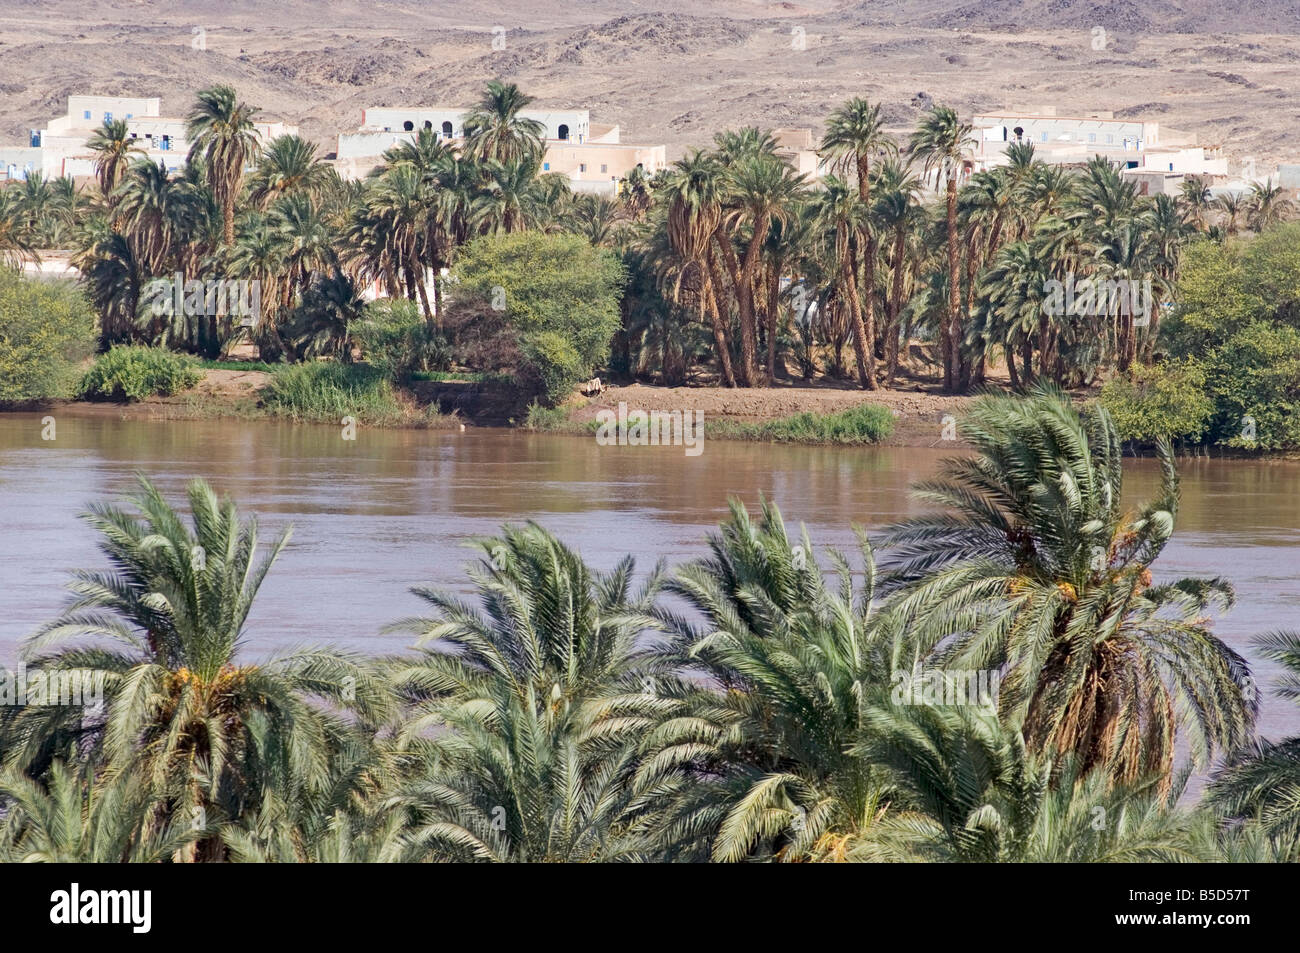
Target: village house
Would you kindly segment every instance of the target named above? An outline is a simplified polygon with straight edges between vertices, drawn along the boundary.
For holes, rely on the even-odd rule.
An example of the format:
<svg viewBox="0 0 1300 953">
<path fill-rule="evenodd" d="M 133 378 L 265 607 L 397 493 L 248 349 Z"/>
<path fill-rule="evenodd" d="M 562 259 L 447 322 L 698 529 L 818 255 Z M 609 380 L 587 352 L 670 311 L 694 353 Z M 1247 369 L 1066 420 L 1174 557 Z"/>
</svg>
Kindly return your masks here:
<svg viewBox="0 0 1300 953">
<path fill-rule="evenodd" d="M 66 115 L 52 119 L 44 129 L 31 130 L 29 146 L 16 148 L 0 147 L 0 179 L 22 179 L 33 173 L 41 173 L 47 177 L 70 176 L 75 178 L 94 176 L 94 157 L 87 146 L 90 138 L 106 121 L 125 120 L 129 134 L 145 157 L 172 172 L 178 171 L 185 165 L 190 145 L 185 136 L 186 121 L 182 118 L 161 116 L 161 98 L 74 95 L 69 97 Z M 254 120 L 254 129 L 262 143 L 285 134 L 297 134 L 297 127 L 272 119 Z"/>
<path fill-rule="evenodd" d="M 619 181 L 639 165 L 649 176 L 667 166 L 666 146 L 622 144 L 619 125 L 592 123 L 589 110 L 563 110 L 525 109 L 519 115 L 542 124 L 545 147 L 541 172 L 565 175 L 573 191 L 617 195 Z M 471 110 L 439 107 L 379 107 L 363 109 L 361 128 L 354 132 L 339 134 L 334 164 L 343 178 L 360 179 L 381 163 L 383 153 L 400 142 L 412 141 L 421 128 L 434 131 L 440 139 L 456 145 L 464 138 L 464 122 Z"/>
<path fill-rule="evenodd" d="M 1095 112 L 1082 115 L 1058 115 L 1054 107 L 1038 107 L 1030 109 L 981 114 L 973 118 L 976 139 L 972 167 L 977 171 L 1006 163 L 1006 149 L 1014 143 L 1032 143 L 1038 159 L 1054 164 L 1081 165 L 1099 154 L 1129 171 L 1152 195 L 1171 186 L 1176 190 L 1175 177 L 1198 176 L 1204 177 L 1227 176 L 1227 161 L 1218 147 L 1196 145 L 1192 137 L 1141 119 L 1116 119 L 1111 112 Z M 1156 172 L 1174 174 L 1157 177 Z"/>
</svg>

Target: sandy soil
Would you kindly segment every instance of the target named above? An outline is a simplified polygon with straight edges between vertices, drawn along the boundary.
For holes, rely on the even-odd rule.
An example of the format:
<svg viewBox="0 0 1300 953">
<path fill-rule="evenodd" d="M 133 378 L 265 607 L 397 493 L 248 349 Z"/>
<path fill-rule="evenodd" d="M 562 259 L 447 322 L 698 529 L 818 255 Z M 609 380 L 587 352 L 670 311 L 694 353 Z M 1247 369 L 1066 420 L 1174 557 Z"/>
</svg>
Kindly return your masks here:
<svg viewBox="0 0 1300 953">
<path fill-rule="evenodd" d="M 895 414 L 895 431 L 885 444 L 903 446 L 928 446 L 940 444 L 949 415 L 959 416 L 974 398 L 967 396 L 951 396 L 913 390 L 866 391 L 825 386 L 726 389 L 697 387 L 668 388 L 637 384 L 611 387 L 596 398 L 574 398 L 570 419 L 577 421 L 593 420 L 602 409 L 616 410 L 620 402 L 625 402 L 629 410 L 702 411 L 705 420 L 729 419 L 746 422 L 784 417 L 803 412 L 826 414 L 838 412 L 865 403 L 887 406 Z"/>
<path fill-rule="evenodd" d="M 594 121 L 621 124 L 624 142 L 667 143 L 671 157 L 727 128 L 747 124 L 819 127 L 829 110 L 852 94 L 883 102 L 891 128 L 903 133 L 932 101 L 946 102 L 963 112 L 1051 104 L 1063 114 L 1100 109 L 1159 121 L 1223 148 L 1234 160 L 1252 156 L 1262 170 L 1300 157 L 1294 144 L 1300 131 L 1300 0 L 1167 0 L 1144 4 L 1120 0 L 821 0 L 586 0 L 578 4 L 539 4 L 532 0 L 275 0 L 103 0 L 0 0 L 0 142 L 25 145 L 27 132 L 64 113 L 69 92 L 161 95 L 165 115 L 184 115 L 196 89 L 218 82 L 232 83 L 251 104 L 294 123 L 331 153 L 338 132 L 356 128 L 366 106 L 470 104 L 493 76 L 517 82 L 544 106 L 591 108 Z"/>
</svg>

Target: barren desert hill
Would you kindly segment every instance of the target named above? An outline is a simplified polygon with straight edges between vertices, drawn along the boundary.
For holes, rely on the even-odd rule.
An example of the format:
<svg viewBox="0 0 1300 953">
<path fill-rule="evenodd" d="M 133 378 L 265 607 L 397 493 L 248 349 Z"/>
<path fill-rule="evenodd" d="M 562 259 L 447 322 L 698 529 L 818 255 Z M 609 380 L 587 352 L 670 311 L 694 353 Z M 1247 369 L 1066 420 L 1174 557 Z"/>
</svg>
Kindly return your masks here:
<svg viewBox="0 0 1300 953">
<path fill-rule="evenodd" d="M 815 126 L 842 99 L 859 93 L 885 103 L 891 124 L 904 131 L 930 102 L 947 102 L 965 113 L 1018 105 L 1055 105 L 1062 112 L 1110 109 L 1121 115 L 1150 117 L 1263 164 L 1300 159 L 1300 0 L 1244 0 L 1231 6 L 1205 0 L 907 0 L 768 2 L 764 0 L 578 0 L 541 9 L 533 0 L 278 2 L 266 0 L 105 0 L 88 9 L 81 0 L 0 0 L 0 141 L 14 143 L 64 110 L 70 92 L 161 95 L 165 114 L 182 114 L 196 89 L 218 82 L 230 83 L 267 114 L 287 119 L 330 152 L 337 132 L 357 127 L 366 105 L 469 104 L 493 76 L 517 82 L 543 105 L 590 108 L 596 121 L 620 123 L 625 141 L 665 142 L 673 156 L 730 125 Z"/>
</svg>

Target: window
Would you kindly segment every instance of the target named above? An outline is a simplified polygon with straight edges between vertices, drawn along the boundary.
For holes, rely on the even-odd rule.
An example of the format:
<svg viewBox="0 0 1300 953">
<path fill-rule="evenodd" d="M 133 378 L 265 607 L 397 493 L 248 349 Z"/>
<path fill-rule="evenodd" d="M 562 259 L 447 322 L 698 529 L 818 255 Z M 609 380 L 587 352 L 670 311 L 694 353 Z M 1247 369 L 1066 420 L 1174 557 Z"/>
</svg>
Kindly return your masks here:
<svg viewBox="0 0 1300 953">
<path fill-rule="evenodd" d="M 1088 133 L 1088 143 L 1096 143 L 1096 133 Z"/>
<path fill-rule="evenodd" d="M 109 111 L 105 111 L 104 116 L 104 122 L 111 122 L 113 118 L 113 114 Z"/>
<path fill-rule="evenodd" d="M 601 170 L 600 168 L 601 173 L 607 173 L 608 171 L 607 164 L 601 164 Z"/>
<path fill-rule="evenodd" d="M 558 139 L 563 140 L 568 140 L 570 137 L 569 127 L 565 123 L 558 126 Z"/>
<path fill-rule="evenodd" d="M 127 113 L 125 119 L 129 120 L 133 118 L 133 114 L 131 113 Z"/>
<path fill-rule="evenodd" d="M 1105 140 L 1107 144 L 1113 144 L 1113 134 L 1106 134 Z"/>
<path fill-rule="evenodd" d="M 441 126 L 442 134 L 445 138 L 453 138 L 453 127 L 451 121 L 444 121 Z"/>
<path fill-rule="evenodd" d="M 549 171 L 550 167 L 550 166 L 549 162 L 544 162 L 543 165 L 543 171 Z"/>
<path fill-rule="evenodd" d="M 585 163 L 580 163 L 579 169 L 580 173 L 584 173 L 588 170 Z"/>
<path fill-rule="evenodd" d="M 89 120 L 93 117 L 90 110 L 85 110 L 83 114 L 84 119 Z"/>
<path fill-rule="evenodd" d="M 403 122 L 403 130 L 408 132 L 414 130 L 414 124 L 412 121 L 408 120 Z"/>
<path fill-rule="evenodd" d="M 432 122 L 427 120 L 424 123 L 424 129 L 428 130 L 432 130 Z"/>
<path fill-rule="evenodd" d="M 161 149 L 166 150 L 170 149 L 170 135 L 163 135 L 161 143 Z"/>
</svg>

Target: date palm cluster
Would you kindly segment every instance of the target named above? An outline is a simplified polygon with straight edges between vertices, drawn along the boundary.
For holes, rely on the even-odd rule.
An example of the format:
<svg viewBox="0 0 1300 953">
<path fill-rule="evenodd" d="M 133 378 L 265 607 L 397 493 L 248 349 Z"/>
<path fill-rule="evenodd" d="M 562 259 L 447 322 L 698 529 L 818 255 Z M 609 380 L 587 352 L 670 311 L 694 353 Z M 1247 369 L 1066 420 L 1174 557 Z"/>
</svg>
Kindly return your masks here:
<svg viewBox="0 0 1300 953">
<path fill-rule="evenodd" d="M 1244 659 L 1212 634 L 1210 616 L 1233 599 L 1224 579 L 1158 579 L 1154 567 L 1177 522 L 1179 483 L 1166 447 L 1160 489 L 1144 504 L 1126 502 L 1117 434 L 1103 408 L 1079 409 L 1045 385 L 1026 397 L 981 397 L 961 426 L 976 453 L 946 463 L 937 477 L 915 487 L 926 512 L 886 529 L 874 544 L 861 529 L 854 554 L 819 548 L 765 500 L 754 514 L 737 500 L 695 561 L 638 573 L 631 556 L 602 572 L 538 524 L 513 525 L 476 542 L 468 596 L 418 587 L 426 612 L 390 625 L 412 637 L 412 651 L 378 659 L 323 646 L 294 646 L 256 662 L 245 651 L 254 599 L 289 535 L 265 544 L 252 521 L 200 480 L 188 487 L 188 513 L 174 509 L 144 477 L 129 506 L 94 505 L 86 517 L 99 536 L 106 568 L 74 574 L 66 611 L 34 634 L 23 650 L 28 673 L 94 672 L 104 685 L 96 706 L 17 704 L 0 707 L 0 859 L 30 861 L 1080 861 L 1300 859 L 1297 741 L 1261 742 L 1253 732 L 1259 697 Z M 1275 632 L 1261 646 L 1289 671 L 1280 691 L 1296 697 L 1300 638 Z M 1199 804 L 1182 798 L 1190 772 L 1212 773 Z M 992 693 L 962 694 L 977 669 Z M 920 672 L 926 691 L 898 691 Z"/>
<path fill-rule="evenodd" d="M 172 174 L 142 157 L 123 120 L 107 121 L 88 144 L 97 161 L 93 188 L 35 175 L 0 190 L 0 260 L 20 261 L 52 248 L 68 248 L 99 315 L 104 345 L 130 340 L 215 355 L 249 335 L 267 361 L 351 355 L 348 326 L 365 312 L 359 289 L 370 285 L 418 305 L 433 334 L 447 312 L 445 270 L 454 267 L 459 249 L 481 234 L 533 230 L 573 232 L 619 253 L 626 267 L 621 329 L 611 343 L 610 370 L 671 385 L 697 379 L 729 386 L 770 386 L 782 376 L 843 378 L 867 390 L 895 385 L 901 371 L 930 374 L 950 392 L 979 387 L 992 362 L 1004 362 L 1013 387 L 1024 390 L 1041 380 L 1072 388 L 1156 360 L 1161 315 L 1173 301 L 1183 249 L 1193 240 L 1228 241 L 1245 229 L 1267 230 L 1293 215 L 1292 204 L 1272 182 L 1255 183 L 1248 194 L 1213 197 L 1202 180 L 1188 179 L 1179 195 L 1145 195 L 1104 157 L 1074 168 L 1044 162 L 1027 141 L 1010 143 L 1003 164 L 974 172 L 975 130 L 942 104 L 924 111 L 911 128 L 888 128 L 882 106 L 854 97 L 827 116 L 818 151 L 821 176 L 797 174 L 781 137 L 753 126 L 725 131 L 652 175 L 638 165 L 619 182 L 616 198 L 572 192 L 567 177 L 546 171 L 544 129 L 523 113 L 532 100 L 512 84 L 493 81 L 466 118 L 464 139 L 449 142 L 430 129 L 412 131 L 362 181 L 345 181 L 311 143 L 293 134 L 262 142 L 253 129 L 257 111 L 226 85 L 200 91 L 188 117 L 189 163 Z M 186 315 L 150 306 L 149 283 L 175 276 L 260 282 L 261 316 L 250 330 L 229 314 Z M 1143 290 L 1142 310 L 1117 295 L 1055 303 L 1051 287 L 1084 282 Z"/>
</svg>

